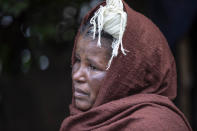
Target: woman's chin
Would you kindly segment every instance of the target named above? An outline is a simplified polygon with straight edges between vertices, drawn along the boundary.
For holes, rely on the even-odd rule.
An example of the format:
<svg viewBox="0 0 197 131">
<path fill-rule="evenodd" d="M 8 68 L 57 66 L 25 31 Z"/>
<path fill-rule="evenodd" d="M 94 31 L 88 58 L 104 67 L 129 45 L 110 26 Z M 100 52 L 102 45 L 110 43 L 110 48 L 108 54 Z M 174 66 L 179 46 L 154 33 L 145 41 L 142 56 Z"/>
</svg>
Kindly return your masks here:
<svg viewBox="0 0 197 131">
<path fill-rule="evenodd" d="M 77 108 L 80 110 L 85 111 L 91 108 L 91 104 L 88 102 L 84 100 L 76 99 L 75 102 L 76 109 Z"/>
</svg>

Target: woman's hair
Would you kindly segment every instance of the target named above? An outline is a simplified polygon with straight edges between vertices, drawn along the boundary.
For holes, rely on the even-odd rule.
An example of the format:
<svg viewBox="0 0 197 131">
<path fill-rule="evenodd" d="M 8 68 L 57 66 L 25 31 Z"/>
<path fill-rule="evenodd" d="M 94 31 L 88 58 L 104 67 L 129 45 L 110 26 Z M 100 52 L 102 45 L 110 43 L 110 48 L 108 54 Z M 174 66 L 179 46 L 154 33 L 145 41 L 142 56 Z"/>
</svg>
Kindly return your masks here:
<svg viewBox="0 0 197 131">
<path fill-rule="evenodd" d="M 92 38 L 92 40 L 93 40 L 92 36 L 93 38 L 93 31 L 92 30 L 93 26 L 89 23 L 89 19 L 87 22 L 82 25 L 80 29 L 80 33 L 83 37 L 88 38 Z M 103 30 L 101 32 L 101 38 L 103 38 L 107 40 L 112 42 L 114 38 L 113 37 L 113 36 Z M 96 31 L 95 36 L 98 40 L 98 37 L 99 33 L 97 32 Z M 110 45 L 112 44 L 110 43 L 109 43 Z"/>
<path fill-rule="evenodd" d="M 95 39 L 93 39 L 93 33 L 92 28 L 93 28 L 89 21 L 89 19 L 87 22 L 82 25 L 79 31 L 80 35 L 85 39 L 88 39 L 93 41 L 97 41 L 98 40 L 98 36 L 99 34 L 97 31 L 95 34 Z M 102 30 L 101 34 L 101 38 L 102 46 L 103 46 L 108 50 L 109 54 L 109 59 L 111 56 L 112 50 L 111 43 L 112 43 L 114 38 L 113 37 L 113 36 L 103 30 Z"/>
</svg>

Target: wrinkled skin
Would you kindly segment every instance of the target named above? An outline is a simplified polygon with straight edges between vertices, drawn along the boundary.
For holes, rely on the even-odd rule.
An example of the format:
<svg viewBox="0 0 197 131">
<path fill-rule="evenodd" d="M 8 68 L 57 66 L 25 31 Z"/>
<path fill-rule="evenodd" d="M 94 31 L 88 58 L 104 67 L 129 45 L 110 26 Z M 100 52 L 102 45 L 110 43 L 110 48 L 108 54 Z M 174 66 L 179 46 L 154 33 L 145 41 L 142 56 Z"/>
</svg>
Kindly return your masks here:
<svg viewBox="0 0 197 131">
<path fill-rule="evenodd" d="M 93 105 L 96 99 L 102 81 L 106 75 L 107 70 L 106 69 L 108 63 L 109 57 L 108 58 L 110 51 L 104 46 L 100 47 L 102 48 L 96 46 L 97 41 L 95 39 L 94 41 L 87 38 L 82 38 L 84 37 L 80 36 L 77 43 L 75 55 L 75 60 L 72 71 L 72 78 L 74 90 L 74 94 L 75 106 L 79 109 L 84 111 L 90 109 Z"/>
</svg>

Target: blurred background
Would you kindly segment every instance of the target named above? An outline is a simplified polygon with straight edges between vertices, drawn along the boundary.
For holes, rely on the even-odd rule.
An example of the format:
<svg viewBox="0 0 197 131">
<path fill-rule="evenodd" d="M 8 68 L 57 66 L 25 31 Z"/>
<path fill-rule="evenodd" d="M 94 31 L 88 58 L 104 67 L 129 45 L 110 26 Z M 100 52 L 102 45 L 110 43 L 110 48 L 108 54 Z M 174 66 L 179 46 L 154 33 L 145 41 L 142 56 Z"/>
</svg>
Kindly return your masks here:
<svg viewBox="0 0 197 131">
<path fill-rule="evenodd" d="M 103 0 L 27 0 L 0 0 L 0 131 L 58 131 L 64 118 L 69 115 L 68 105 L 71 103 L 71 55 L 74 38 L 82 18 L 89 10 Z M 177 62 L 178 84 L 178 96 L 174 102 L 186 116 L 190 122 L 194 131 L 197 130 L 197 91 L 196 86 L 197 82 L 195 78 L 197 77 L 197 63 L 195 45 L 197 42 L 197 0 L 125 0 L 132 8 L 148 17 L 159 27 L 166 37 L 168 41 Z"/>
</svg>

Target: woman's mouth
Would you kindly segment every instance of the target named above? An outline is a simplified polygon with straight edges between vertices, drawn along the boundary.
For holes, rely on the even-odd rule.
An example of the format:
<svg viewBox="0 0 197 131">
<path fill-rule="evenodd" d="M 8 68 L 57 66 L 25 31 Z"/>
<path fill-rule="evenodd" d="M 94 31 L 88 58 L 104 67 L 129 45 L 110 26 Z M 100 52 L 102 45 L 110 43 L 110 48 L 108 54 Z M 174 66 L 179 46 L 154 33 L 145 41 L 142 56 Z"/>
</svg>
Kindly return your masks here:
<svg viewBox="0 0 197 131">
<path fill-rule="evenodd" d="M 75 90 L 74 94 L 75 98 L 79 99 L 83 99 L 88 96 L 89 96 L 89 93 L 87 93 L 84 91 L 78 88 L 75 88 Z"/>
</svg>

